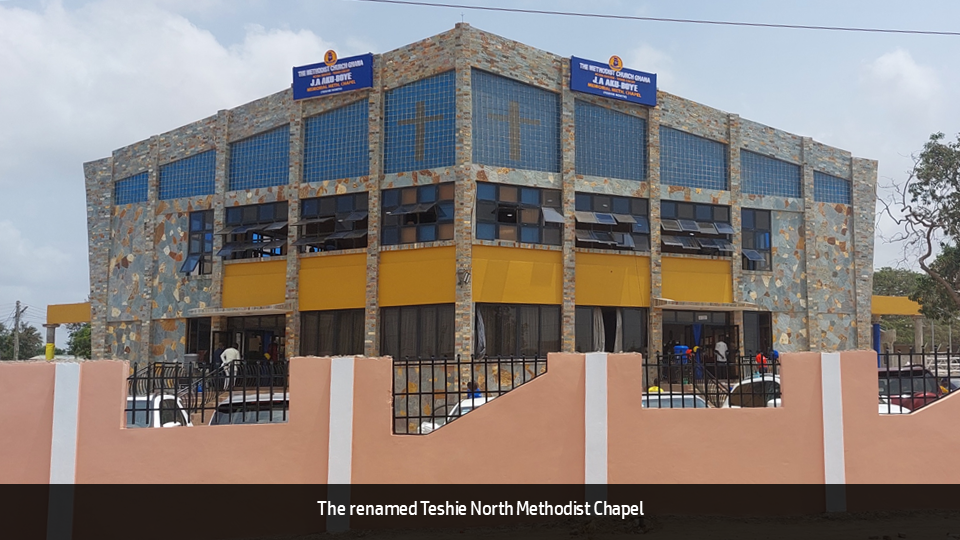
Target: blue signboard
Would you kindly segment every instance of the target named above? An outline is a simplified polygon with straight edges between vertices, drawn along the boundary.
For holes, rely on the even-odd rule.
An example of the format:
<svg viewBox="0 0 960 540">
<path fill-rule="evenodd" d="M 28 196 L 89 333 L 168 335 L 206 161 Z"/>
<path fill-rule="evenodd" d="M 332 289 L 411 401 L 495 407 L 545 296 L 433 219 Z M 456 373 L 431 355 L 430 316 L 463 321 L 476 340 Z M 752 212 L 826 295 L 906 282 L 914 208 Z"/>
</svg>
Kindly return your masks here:
<svg viewBox="0 0 960 540">
<path fill-rule="evenodd" d="M 354 90 L 371 87 L 373 79 L 373 55 L 369 53 L 348 58 L 338 59 L 335 52 L 331 50 L 324 54 L 324 62 L 300 67 L 293 67 L 293 99 L 296 100 L 324 96 Z"/>
<path fill-rule="evenodd" d="M 571 56 L 571 75 L 570 86 L 571 90 L 622 100 L 652 107 L 656 105 L 657 94 L 656 81 L 656 74 L 624 69 L 622 60 L 617 56 L 613 56 L 607 64 Z"/>
</svg>

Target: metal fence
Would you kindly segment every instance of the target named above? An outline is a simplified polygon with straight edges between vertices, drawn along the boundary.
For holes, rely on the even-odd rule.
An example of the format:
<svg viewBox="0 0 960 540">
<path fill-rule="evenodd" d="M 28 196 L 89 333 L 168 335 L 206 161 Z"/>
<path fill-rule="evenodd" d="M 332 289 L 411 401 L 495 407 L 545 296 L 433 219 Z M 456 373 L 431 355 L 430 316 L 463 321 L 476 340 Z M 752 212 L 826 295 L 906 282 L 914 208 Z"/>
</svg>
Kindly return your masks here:
<svg viewBox="0 0 960 540">
<path fill-rule="evenodd" d="M 548 371 L 546 359 L 541 357 L 491 357 L 461 362 L 459 356 L 455 358 L 414 358 L 394 359 L 393 365 L 394 379 L 393 398 L 394 433 L 418 435 L 427 434 Z"/>
<path fill-rule="evenodd" d="M 938 400 L 960 388 L 960 354 L 956 353 L 879 353 L 878 361 L 879 413 L 884 414 L 905 414 L 917 410 Z"/>
<path fill-rule="evenodd" d="M 207 364 L 192 364 L 160 362 L 136 365 L 128 379 L 128 395 L 125 408 L 127 428 L 231 424 L 287 422 L 289 406 L 289 374 L 287 361 L 254 361 L 240 360 L 218 367 Z"/>
<path fill-rule="evenodd" d="M 726 362 L 705 362 L 695 352 L 679 354 L 656 353 L 653 357 L 643 357 L 644 379 L 645 386 L 640 405 L 645 408 L 730 408 L 781 407 L 780 368 L 779 358 L 774 355 L 762 355 L 735 357 Z"/>
</svg>

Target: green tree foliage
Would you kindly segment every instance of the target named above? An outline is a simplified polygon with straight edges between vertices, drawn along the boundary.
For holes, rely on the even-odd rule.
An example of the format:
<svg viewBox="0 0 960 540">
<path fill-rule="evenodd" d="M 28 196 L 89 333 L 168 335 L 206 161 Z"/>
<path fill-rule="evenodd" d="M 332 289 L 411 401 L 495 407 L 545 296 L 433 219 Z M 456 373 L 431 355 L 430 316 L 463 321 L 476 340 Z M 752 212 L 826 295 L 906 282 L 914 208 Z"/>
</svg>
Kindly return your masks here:
<svg viewBox="0 0 960 540">
<path fill-rule="evenodd" d="M 960 255 L 957 248 L 960 237 L 960 136 L 954 141 L 948 141 L 942 132 L 931 136 L 916 159 L 914 169 L 905 183 L 891 186 L 895 194 L 892 201 L 886 201 L 886 213 L 902 226 L 901 232 L 890 239 L 904 242 L 906 258 L 914 259 L 926 275 L 919 280 L 915 292 L 909 296 L 921 303 L 924 315 L 932 319 L 944 320 L 960 313 Z"/>
<path fill-rule="evenodd" d="M 34 327 L 21 322 L 19 344 L 20 346 L 18 358 L 21 360 L 44 354 L 44 343 L 39 331 Z M 14 353 L 14 334 L 13 329 L 0 324 L 0 359 L 5 360 L 12 360 Z"/>
<path fill-rule="evenodd" d="M 85 359 L 90 359 L 91 355 L 91 336 L 90 338 L 91 327 L 89 323 L 74 323 L 65 325 L 69 333 L 67 353 Z"/>
</svg>

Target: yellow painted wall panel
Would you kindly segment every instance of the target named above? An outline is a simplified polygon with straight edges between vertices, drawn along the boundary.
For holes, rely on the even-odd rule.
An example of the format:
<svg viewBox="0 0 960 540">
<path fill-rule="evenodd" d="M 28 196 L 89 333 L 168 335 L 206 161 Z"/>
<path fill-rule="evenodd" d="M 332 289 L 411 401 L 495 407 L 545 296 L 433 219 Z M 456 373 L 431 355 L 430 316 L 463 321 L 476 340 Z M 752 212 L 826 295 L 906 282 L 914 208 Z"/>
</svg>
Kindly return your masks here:
<svg viewBox="0 0 960 540">
<path fill-rule="evenodd" d="M 419 305 L 455 302 L 456 288 L 456 252 L 453 246 L 432 248 L 389 251 L 380 253 L 379 280 L 379 306 Z"/>
<path fill-rule="evenodd" d="M 732 269 L 730 260 L 709 260 L 663 256 L 661 260 L 662 276 L 662 298 L 678 301 L 720 303 L 733 303 L 732 284 Z"/>
<path fill-rule="evenodd" d="M 222 303 L 224 308 L 240 308 L 264 306 L 283 303 L 285 300 L 287 260 L 270 260 L 249 263 L 233 264 L 224 265 L 224 273 Z"/>
<path fill-rule="evenodd" d="M 475 245 L 473 249 L 473 264 L 472 277 L 474 302 L 493 303 L 562 304 L 562 286 L 563 280 L 562 253 L 558 251 Z"/>
<path fill-rule="evenodd" d="M 301 259 L 299 277 L 299 310 L 304 311 L 365 308 L 366 288 L 366 253 L 329 255 Z"/>
<path fill-rule="evenodd" d="M 588 253 L 578 252 L 576 256 L 576 305 L 597 306 L 649 307 L 651 286 L 650 277 L 650 258 L 630 255 Z"/>
<path fill-rule="evenodd" d="M 884 296 L 874 295 L 872 298 L 872 315 L 920 315 L 920 305 L 906 297 Z M 49 308 L 48 310 L 48 319 L 49 317 Z"/>
<path fill-rule="evenodd" d="M 84 302 L 82 303 L 66 304 L 48 305 L 46 319 L 48 324 L 88 323 L 92 321 L 90 302 Z"/>
</svg>

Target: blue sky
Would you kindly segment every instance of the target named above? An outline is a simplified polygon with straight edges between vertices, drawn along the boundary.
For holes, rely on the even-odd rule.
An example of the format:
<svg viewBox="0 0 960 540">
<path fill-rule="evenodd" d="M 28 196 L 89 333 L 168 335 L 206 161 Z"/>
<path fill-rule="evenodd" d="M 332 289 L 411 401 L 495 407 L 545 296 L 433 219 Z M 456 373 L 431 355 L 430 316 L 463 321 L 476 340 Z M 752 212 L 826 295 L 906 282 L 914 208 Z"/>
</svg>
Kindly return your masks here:
<svg viewBox="0 0 960 540">
<path fill-rule="evenodd" d="M 29 305 L 28 321 L 42 324 L 46 304 L 83 301 L 88 294 L 87 246 L 82 163 L 110 155 L 112 150 L 290 86 L 290 66 L 318 62 L 329 47 L 344 56 L 367 52 L 380 53 L 452 28 L 461 19 L 474 26 L 561 55 L 604 60 L 617 53 L 629 68 L 658 73 L 660 89 L 879 161 L 881 184 L 905 179 L 911 160 L 932 131 L 960 132 L 960 104 L 956 104 L 960 36 L 922 36 L 753 28 L 513 14 L 332 0 L 242 0 L 50 1 L 0 0 L 0 322 L 4 322 L 18 299 Z M 748 2 L 595 0 L 591 2 L 472 0 L 471 4 L 657 17 L 952 31 L 960 17 L 959 2 L 823 1 Z M 899 247 L 876 240 L 876 266 L 896 265 L 903 255 Z M 881 220 L 880 231 L 893 232 L 892 224 Z"/>
</svg>

